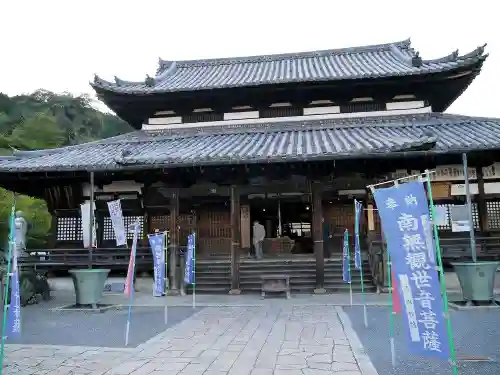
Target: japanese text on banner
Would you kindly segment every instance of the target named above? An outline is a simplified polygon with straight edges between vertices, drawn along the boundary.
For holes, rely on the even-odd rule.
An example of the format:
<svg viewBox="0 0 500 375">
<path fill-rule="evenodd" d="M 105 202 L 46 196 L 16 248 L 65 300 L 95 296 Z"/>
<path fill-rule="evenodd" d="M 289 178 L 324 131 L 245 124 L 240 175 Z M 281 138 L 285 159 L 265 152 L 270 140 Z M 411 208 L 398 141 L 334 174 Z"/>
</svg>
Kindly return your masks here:
<svg viewBox="0 0 500 375">
<path fill-rule="evenodd" d="M 391 259 L 393 272 L 399 284 L 399 292 L 402 297 L 410 351 L 418 355 L 442 358 L 449 358 L 448 340 L 442 299 L 436 265 L 435 250 L 432 235 L 428 203 L 425 190 L 421 182 L 414 181 L 394 187 L 375 190 L 374 195 Z"/>
<path fill-rule="evenodd" d="M 347 228 L 344 232 L 343 249 L 343 282 L 347 283 L 351 283 L 350 266 L 349 247 L 348 232 Z"/>
<path fill-rule="evenodd" d="M 108 206 L 109 213 L 116 240 L 116 246 L 122 246 L 127 244 L 125 227 L 120 198 L 116 200 L 107 202 Z"/>
<path fill-rule="evenodd" d="M 163 296 L 165 293 L 165 258 L 164 245 L 165 237 L 164 233 L 159 233 L 155 234 L 148 235 L 149 243 L 153 254 L 154 270 L 154 288 L 153 295 L 156 297 Z"/>
<path fill-rule="evenodd" d="M 15 249 L 15 245 L 13 241 L 9 244 L 11 247 L 11 253 L 13 257 L 12 262 L 11 290 L 10 299 L 10 304 L 8 312 L 7 321 L 6 337 L 17 337 L 21 335 L 21 311 L 20 298 L 19 275 L 18 268 L 17 255 Z"/>
<path fill-rule="evenodd" d="M 354 239 L 355 249 L 355 268 L 359 270 L 361 267 L 362 262 L 361 259 L 361 253 L 359 239 L 359 231 L 362 208 L 362 205 L 360 201 L 354 200 L 355 210 L 355 235 Z"/>
<path fill-rule="evenodd" d="M 184 280 L 185 284 L 194 284 L 195 280 L 193 260 L 194 256 L 195 248 L 195 239 L 194 234 L 192 234 L 188 236 L 188 243 L 185 261 L 185 271 Z"/>
</svg>

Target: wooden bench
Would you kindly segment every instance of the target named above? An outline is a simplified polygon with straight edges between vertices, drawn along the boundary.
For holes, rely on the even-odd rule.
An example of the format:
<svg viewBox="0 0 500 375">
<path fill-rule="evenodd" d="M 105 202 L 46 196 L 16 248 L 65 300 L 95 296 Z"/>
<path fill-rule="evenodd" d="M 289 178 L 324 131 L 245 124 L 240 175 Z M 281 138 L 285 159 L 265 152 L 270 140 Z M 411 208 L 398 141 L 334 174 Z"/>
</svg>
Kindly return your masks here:
<svg viewBox="0 0 500 375">
<path fill-rule="evenodd" d="M 290 299 L 290 277 L 287 275 L 283 275 L 267 275 L 261 276 L 261 297 L 264 298 L 267 292 L 273 293 L 284 292 L 286 295 L 286 299 Z"/>
</svg>

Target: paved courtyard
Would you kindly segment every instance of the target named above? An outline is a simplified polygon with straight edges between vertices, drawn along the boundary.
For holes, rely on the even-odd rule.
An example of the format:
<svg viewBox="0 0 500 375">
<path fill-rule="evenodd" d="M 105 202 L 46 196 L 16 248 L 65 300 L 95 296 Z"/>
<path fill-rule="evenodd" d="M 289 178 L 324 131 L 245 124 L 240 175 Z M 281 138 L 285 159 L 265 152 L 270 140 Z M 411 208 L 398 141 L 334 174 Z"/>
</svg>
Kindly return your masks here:
<svg viewBox="0 0 500 375">
<path fill-rule="evenodd" d="M 55 290 L 53 300 L 23 309 L 23 337 L 6 345 L 6 374 L 105 375 L 158 375 L 165 373 L 176 375 L 269 375 L 273 374 L 307 375 L 311 374 L 380 375 L 402 374 L 409 375 L 442 375 L 451 373 L 448 363 L 413 357 L 407 352 L 401 317 L 397 318 L 396 348 L 398 365 L 393 369 L 390 362 L 389 340 L 388 295 L 367 295 L 365 299 L 369 305 L 369 329 L 364 328 L 360 294 L 354 294 L 352 308 L 348 294 L 314 296 L 298 294 L 289 300 L 267 298 L 263 300 L 254 295 L 228 296 L 197 296 L 197 308 L 193 309 L 191 296 L 152 298 L 150 292 L 150 282 L 145 282 L 134 301 L 129 347 L 124 347 L 124 331 L 127 308 L 109 310 L 103 313 L 74 312 L 59 311 L 55 308 L 72 303 L 75 295 L 70 289 Z M 451 311 L 461 374 L 487 375 L 500 374 L 500 309 L 477 311 Z M 127 301 L 122 294 L 104 294 L 103 303 L 125 305 Z M 164 305 L 168 305 L 168 325 L 164 320 Z"/>
<path fill-rule="evenodd" d="M 15 344 L 7 345 L 6 356 L 6 374 L 78 374 L 137 375 L 156 374 L 253 375 L 283 374 L 292 375 L 316 375 L 327 374 L 376 375 L 342 309 L 330 306 L 291 305 L 284 301 L 276 300 L 267 306 L 225 307 L 207 307 L 201 309 L 150 339 L 133 348 L 54 345 Z M 137 314 L 132 323 L 139 330 L 153 324 L 160 324 L 147 315 Z M 120 312 L 110 310 L 104 313 L 91 316 L 95 325 L 99 319 L 108 322 L 116 318 Z M 84 316 L 80 316 L 82 327 L 87 327 Z M 26 332 L 29 341 L 34 339 Z M 30 307 L 35 311 L 42 307 Z M 100 331 L 103 338 L 108 334 Z"/>
<path fill-rule="evenodd" d="M 362 306 L 344 307 L 345 312 L 349 317 L 351 322 L 367 353 L 370 357 L 379 374 L 390 375 L 451 375 L 451 368 L 447 361 L 433 360 L 411 355 L 406 348 L 406 336 L 401 315 L 397 315 L 395 319 L 396 333 L 395 337 L 396 359 L 396 367 L 392 369 L 389 336 L 389 307 L 368 307 L 368 318 L 369 326 L 365 329 Z M 460 375 L 500 375 L 500 308 L 463 311 L 450 310 L 451 319 Z"/>
<path fill-rule="evenodd" d="M 8 339 L 7 342 L 17 344 L 46 345 L 79 346 L 111 347 L 116 348 L 125 347 L 125 337 L 124 333 L 127 319 L 127 307 L 116 310 L 109 310 L 104 313 L 79 311 L 60 311 L 33 306 L 23 309 L 22 324 L 23 335 L 19 338 Z M 146 307 L 134 306 L 132 310 L 132 316 L 129 337 L 129 347 L 134 347 L 148 340 L 183 320 L 188 318 L 199 310 L 188 307 L 169 307 L 167 323 L 165 325 L 164 308 L 156 307 Z"/>
</svg>

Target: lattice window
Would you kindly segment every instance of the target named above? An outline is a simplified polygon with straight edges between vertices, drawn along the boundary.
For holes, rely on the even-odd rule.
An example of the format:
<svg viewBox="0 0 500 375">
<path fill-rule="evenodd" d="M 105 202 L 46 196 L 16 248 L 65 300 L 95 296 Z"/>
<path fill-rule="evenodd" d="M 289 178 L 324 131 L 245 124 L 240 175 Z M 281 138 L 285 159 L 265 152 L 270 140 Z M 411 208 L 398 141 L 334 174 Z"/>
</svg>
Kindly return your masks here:
<svg viewBox="0 0 500 375">
<path fill-rule="evenodd" d="M 275 107 L 273 108 L 269 108 L 260 110 L 259 115 L 260 118 L 266 118 L 287 117 L 302 116 L 303 114 L 303 110 L 302 108 L 294 107 Z"/>
<path fill-rule="evenodd" d="M 447 231 L 451 231 L 452 228 L 451 223 L 450 207 L 456 204 L 436 204 L 436 207 L 442 207 L 445 214 L 446 219 L 446 223 L 443 225 L 438 225 L 438 230 Z M 480 229 L 479 224 L 479 219 L 478 208 L 477 203 L 473 202 L 472 205 L 472 212 L 474 228 L 478 231 Z M 377 211 L 376 213 L 375 211 L 374 216 L 375 231 L 378 233 L 381 233 L 381 227 L 380 218 Z M 498 224 L 500 229 L 500 202 L 498 202 Z"/>
<path fill-rule="evenodd" d="M 57 241 L 76 241 L 82 237 L 79 234 L 81 226 L 81 217 L 57 217 L 57 233 L 56 237 Z"/>
<path fill-rule="evenodd" d="M 487 208 L 488 222 L 489 229 L 500 229 L 500 201 L 487 201 L 486 204 Z"/>
<path fill-rule="evenodd" d="M 451 223 L 451 210 L 450 208 L 456 204 L 436 204 L 436 207 L 443 207 L 443 210 L 446 216 L 446 224 L 444 225 L 438 225 L 438 229 L 441 230 L 447 231 L 451 231 L 452 228 Z M 478 230 L 480 229 L 479 224 L 479 218 L 478 207 L 477 203 L 473 202 L 472 205 L 472 214 L 474 227 L 477 231 Z"/>
<path fill-rule="evenodd" d="M 115 239 L 115 235 L 112 224 L 112 221 L 110 217 L 104 217 L 103 222 L 103 229 L 102 227 L 103 239 L 105 241 L 109 240 L 113 240 Z"/>
<path fill-rule="evenodd" d="M 124 216 L 124 219 L 125 227 L 127 231 L 127 239 L 132 240 L 133 238 L 133 233 L 130 229 L 129 231 L 129 226 L 133 224 L 137 220 L 139 220 L 139 226 L 140 224 L 139 231 L 139 238 L 143 237 L 144 231 L 144 217 L 142 216 Z"/>
<path fill-rule="evenodd" d="M 222 113 L 208 112 L 206 113 L 194 113 L 182 116 L 182 122 L 185 123 L 211 122 L 212 121 L 220 121 L 224 120 L 224 114 Z"/>
<path fill-rule="evenodd" d="M 341 105 L 340 108 L 340 112 L 343 113 L 367 112 L 380 111 L 385 111 L 386 107 L 385 103 L 381 103 L 369 102 L 367 103 L 352 103 L 345 105 Z"/>
<path fill-rule="evenodd" d="M 435 209 L 442 210 L 442 213 L 444 213 L 446 219 L 442 221 L 445 221 L 444 225 L 438 225 L 438 230 L 451 230 L 451 219 L 449 205 L 443 204 L 439 204 L 435 205 Z M 430 212 L 431 220 L 432 218 L 432 212 Z"/>
</svg>

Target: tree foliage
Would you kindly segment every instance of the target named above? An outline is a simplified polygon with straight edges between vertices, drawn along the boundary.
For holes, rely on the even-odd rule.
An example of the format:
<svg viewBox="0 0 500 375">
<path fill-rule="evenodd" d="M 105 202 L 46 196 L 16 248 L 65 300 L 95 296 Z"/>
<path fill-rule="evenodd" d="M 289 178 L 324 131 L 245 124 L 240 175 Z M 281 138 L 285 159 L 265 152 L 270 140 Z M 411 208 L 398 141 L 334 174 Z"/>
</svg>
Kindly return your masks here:
<svg viewBox="0 0 500 375">
<path fill-rule="evenodd" d="M 10 97 L 0 92 L 0 155 L 9 155 L 15 150 L 29 150 L 53 148 L 77 144 L 118 135 L 132 130 L 129 125 L 114 115 L 99 111 L 92 107 L 92 100 L 88 95 L 74 96 L 68 93 L 56 94 L 46 90 L 38 90 L 29 95 L 22 95 Z M 21 210 L 29 224 L 28 235 L 28 248 L 40 248 L 46 244 L 51 225 L 51 218 L 44 201 L 26 196 L 16 196 L 16 210 Z M 2 244 L 6 243 L 13 197 L 12 193 L 0 188 L 0 240 Z"/>
</svg>

